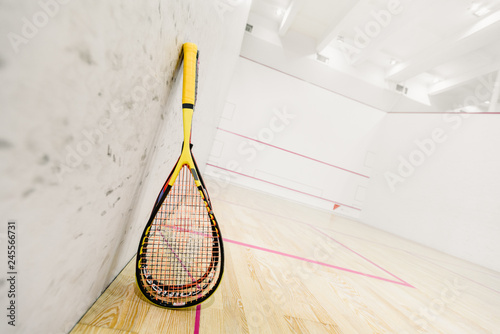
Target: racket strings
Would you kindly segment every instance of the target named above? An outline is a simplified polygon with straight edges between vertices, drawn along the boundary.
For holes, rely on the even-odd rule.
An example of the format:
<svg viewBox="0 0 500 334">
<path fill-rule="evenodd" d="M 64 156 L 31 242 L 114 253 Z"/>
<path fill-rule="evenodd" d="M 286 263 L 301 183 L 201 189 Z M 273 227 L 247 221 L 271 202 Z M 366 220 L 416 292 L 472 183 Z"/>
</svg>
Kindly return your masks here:
<svg viewBox="0 0 500 334">
<path fill-rule="evenodd" d="M 181 170 L 174 184 L 170 190 L 155 216 L 148 235 L 147 246 L 143 250 L 142 259 L 144 280 L 155 292 L 156 298 L 191 298 L 200 294 L 206 289 L 211 287 L 219 257 L 218 239 L 213 227 L 206 205 L 195 183 L 190 168 L 186 164 Z"/>
</svg>

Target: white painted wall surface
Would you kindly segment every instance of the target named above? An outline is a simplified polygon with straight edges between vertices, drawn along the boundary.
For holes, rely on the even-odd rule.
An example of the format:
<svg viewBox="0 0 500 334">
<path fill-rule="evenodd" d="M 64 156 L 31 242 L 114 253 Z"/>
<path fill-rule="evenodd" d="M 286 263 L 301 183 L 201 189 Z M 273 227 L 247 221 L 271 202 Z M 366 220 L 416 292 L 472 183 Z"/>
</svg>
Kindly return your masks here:
<svg viewBox="0 0 500 334">
<path fill-rule="evenodd" d="M 292 41 L 273 37 L 258 18 L 250 15 L 249 22 L 255 24 L 256 34 L 245 34 L 238 68 L 231 87 L 206 172 L 219 178 L 219 188 L 229 181 L 330 210 L 334 201 L 360 208 L 356 210 L 341 206 L 336 212 L 358 219 L 365 223 L 496 271 L 500 271 L 500 190 L 499 115 L 475 115 L 440 113 L 438 109 L 411 101 L 402 95 L 370 86 L 293 50 Z M 276 112 L 285 109 L 295 116 L 285 128 L 275 132 L 270 145 L 260 145 L 254 141 L 267 131 Z M 394 181 L 394 193 L 385 178 L 387 172 L 397 173 L 401 157 L 419 164 L 419 145 L 432 154 L 428 157 L 425 152 L 420 166 L 405 171 L 412 174 L 401 182 Z M 275 146 L 370 176 L 368 181 L 352 175 L 269 146 Z M 302 40 L 302 50 L 307 50 L 308 40 Z M 433 150 L 427 139 L 432 139 L 437 147 Z"/>
<path fill-rule="evenodd" d="M 197 43 L 200 50 L 200 89 L 193 127 L 194 152 L 201 169 L 208 158 L 227 87 L 240 47 L 250 1 L 200 0 L 173 1 L 98 1 L 42 0 L 41 1 L 3 2 L 0 6 L 0 109 L 0 207 L 0 231 L 1 249 L 6 249 L 6 225 L 8 220 L 16 220 L 18 227 L 17 323 L 15 328 L 1 321 L 0 333 L 67 333 L 136 251 L 140 235 L 149 215 L 153 201 L 179 154 L 182 138 L 179 78 L 173 78 L 181 46 L 186 41 Z M 1 261 L 0 294 L 4 311 L 8 287 L 4 277 L 6 261 Z"/>
<path fill-rule="evenodd" d="M 389 114 L 384 119 L 370 149 L 375 155 L 372 177 L 361 218 L 365 223 L 455 256 L 500 272 L 500 179 L 499 175 L 500 165 L 500 115 L 476 114 L 415 114 Z"/>
<path fill-rule="evenodd" d="M 224 182 L 229 181 L 260 190 L 269 192 L 311 205 L 332 210 L 335 204 L 341 205 L 335 212 L 357 218 L 363 205 L 363 193 L 368 185 L 370 169 L 366 164 L 371 154 L 367 150 L 373 130 L 385 113 L 348 98 L 244 58 L 240 58 L 227 99 L 225 110 L 218 127 L 217 135 L 207 167 L 207 174 L 219 178 L 222 186 Z"/>
</svg>

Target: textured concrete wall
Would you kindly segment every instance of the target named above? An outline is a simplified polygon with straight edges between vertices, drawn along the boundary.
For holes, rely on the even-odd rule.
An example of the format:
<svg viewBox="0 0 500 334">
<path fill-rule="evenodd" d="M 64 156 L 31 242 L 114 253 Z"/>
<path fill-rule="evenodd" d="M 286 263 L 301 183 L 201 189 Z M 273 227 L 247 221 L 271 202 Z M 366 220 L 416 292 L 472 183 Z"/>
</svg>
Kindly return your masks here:
<svg viewBox="0 0 500 334">
<path fill-rule="evenodd" d="M 17 221 L 17 248 L 16 327 L 9 326 L 2 313 L 1 333 L 64 333 L 70 329 L 135 253 L 139 238 L 158 191 L 180 153 L 181 137 L 180 78 L 174 72 L 182 43 L 190 41 L 198 44 L 200 51 L 200 90 L 193 128 L 194 153 L 202 167 L 209 154 L 227 87 L 239 50 L 250 3 L 244 0 L 85 1 L 53 0 L 25 1 L 0 2 L 0 156 L 0 230 L 1 242 L 0 281 L 1 309 L 7 308 L 6 260 L 7 220 Z"/>
</svg>

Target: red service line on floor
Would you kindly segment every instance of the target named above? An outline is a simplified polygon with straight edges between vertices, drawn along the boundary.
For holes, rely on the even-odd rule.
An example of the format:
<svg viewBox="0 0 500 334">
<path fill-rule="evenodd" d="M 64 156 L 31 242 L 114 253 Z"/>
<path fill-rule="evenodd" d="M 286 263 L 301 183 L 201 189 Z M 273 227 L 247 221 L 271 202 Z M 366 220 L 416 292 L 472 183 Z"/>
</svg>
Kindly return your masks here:
<svg viewBox="0 0 500 334">
<path fill-rule="evenodd" d="M 265 210 L 259 209 L 254 208 L 243 204 L 220 199 L 217 200 L 228 203 L 232 205 L 243 207 L 252 210 L 258 211 L 264 214 L 288 220 L 300 224 L 305 225 L 311 228 L 317 232 L 322 234 L 335 242 L 354 254 L 359 257 L 390 275 L 395 278 L 401 282 L 400 284 L 408 287 L 415 288 L 415 287 L 378 265 L 364 256 L 357 252 L 325 233 L 315 226 L 309 223 L 300 220 L 287 217 L 271 212 Z"/>
<path fill-rule="evenodd" d="M 453 266 L 457 266 L 457 264 L 449 263 L 444 263 L 443 261 L 434 259 L 430 257 L 426 256 L 413 252 L 407 250 L 402 248 L 390 246 L 384 243 L 379 242 L 363 238 L 350 234 L 330 229 L 334 232 L 355 239 L 361 240 L 365 242 L 392 249 L 406 253 L 410 255 L 421 259 L 439 268 L 447 271 L 463 278 L 498 294 L 500 294 L 500 290 L 497 290 L 473 279 L 465 276 L 459 273 L 444 266 L 443 263 L 449 265 Z M 474 270 L 474 271 L 491 276 L 495 279 L 499 279 L 499 276 L 493 274 L 478 270 Z"/>
<path fill-rule="evenodd" d="M 311 224 L 306 224 L 309 226 L 314 230 L 328 238 L 353 253 L 360 257 L 366 261 L 371 264 L 388 274 L 401 282 L 405 285 L 409 287 L 415 288 L 415 287 L 383 268 L 372 261 L 340 242 Z"/>
<path fill-rule="evenodd" d="M 201 315 L 201 305 L 197 305 L 196 308 L 195 326 L 194 330 L 194 334 L 199 334 L 200 321 Z"/>
<path fill-rule="evenodd" d="M 322 200 L 335 204 L 336 204 L 356 210 L 361 211 L 361 209 L 356 207 L 351 206 L 338 202 L 318 196 L 311 194 L 298 190 L 287 187 L 268 181 L 251 176 L 218 166 L 208 163 L 205 165 L 210 166 L 216 168 L 245 177 L 249 178 L 266 183 L 282 188 L 296 192 L 302 194 L 316 198 Z"/>
<path fill-rule="evenodd" d="M 429 263 L 469 281 L 485 288 L 495 293 L 500 294 L 500 290 L 490 287 L 469 277 L 465 276 L 436 262 L 442 262 L 435 259 L 412 252 L 402 248 L 390 246 L 385 243 L 383 243 L 342 232 L 330 228 L 328 229 L 338 234 L 344 235 L 349 237 L 373 244 L 403 252 L 424 260 Z M 263 210 L 225 200 L 219 199 L 217 200 L 234 205 L 261 212 L 265 214 L 285 219 L 297 223 L 309 226 L 328 237 L 350 251 L 376 266 L 385 272 L 411 287 L 416 288 L 408 283 L 384 269 L 365 257 L 331 237 L 313 225 L 300 220 L 294 219 Z M 496 279 L 500 277 L 480 271 L 477 272 L 490 275 Z M 457 265 L 455 264 L 447 264 L 450 265 Z"/>
<path fill-rule="evenodd" d="M 380 280 L 400 285 L 409 287 L 414 288 L 414 287 L 407 283 L 403 281 L 396 281 L 381 277 L 341 267 L 332 265 L 325 263 L 293 255 L 273 250 L 257 246 L 244 243 L 230 239 L 224 238 L 224 242 L 228 242 L 242 246 L 255 249 L 266 252 L 283 256 L 323 266 L 348 272 L 355 274 Z"/>
<path fill-rule="evenodd" d="M 300 157 L 314 161 L 334 168 L 347 172 L 366 178 L 370 178 L 369 176 L 358 173 L 338 166 L 330 164 L 326 162 L 315 159 L 286 149 L 276 146 L 270 144 L 259 140 L 255 139 L 224 129 L 218 127 L 217 129 L 221 131 L 253 141 L 273 148 L 292 154 L 296 155 Z"/>
</svg>

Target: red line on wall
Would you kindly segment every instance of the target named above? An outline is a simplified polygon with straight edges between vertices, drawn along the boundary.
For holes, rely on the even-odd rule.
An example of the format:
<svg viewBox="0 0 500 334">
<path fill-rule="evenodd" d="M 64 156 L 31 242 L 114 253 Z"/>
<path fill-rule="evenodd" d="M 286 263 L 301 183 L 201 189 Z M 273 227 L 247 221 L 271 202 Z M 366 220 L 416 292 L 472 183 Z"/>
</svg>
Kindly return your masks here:
<svg viewBox="0 0 500 334">
<path fill-rule="evenodd" d="M 358 173 L 347 169 L 318 160 L 286 149 L 276 146 L 270 144 L 259 140 L 255 139 L 224 129 L 217 127 L 217 129 L 227 133 L 260 143 L 279 150 L 302 157 L 322 164 L 348 172 L 362 177 L 369 178 L 369 176 Z"/>
<path fill-rule="evenodd" d="M 361 209 L 359 208 L 348 205 L 328 199 L 318 196 L 311 194 L 298 190 L 281 185 L 268 181 L 251 176 L 218 166 L 208 163 L 205 165 L 210 166 L 216 168 L 245 177 L 249 178 L 266 183 L 282 188 L 289 190 L 312 197 L 343 206 L 346 207 L 351 208 L 355 210 L 361 211 Z"/>
<path fill-rule="evenodd" d="M 389 114 L 451 114 L 460 115 L 465 114 L 469 115 L 480 114 L 485 114 L 496 115 L 500 114 L 500 112 L 454 112 L 450 111 L 438 112 L 440 111 L 432 112 L 405 112 L 391 111 L 386 112 Z"/>
</svg>

